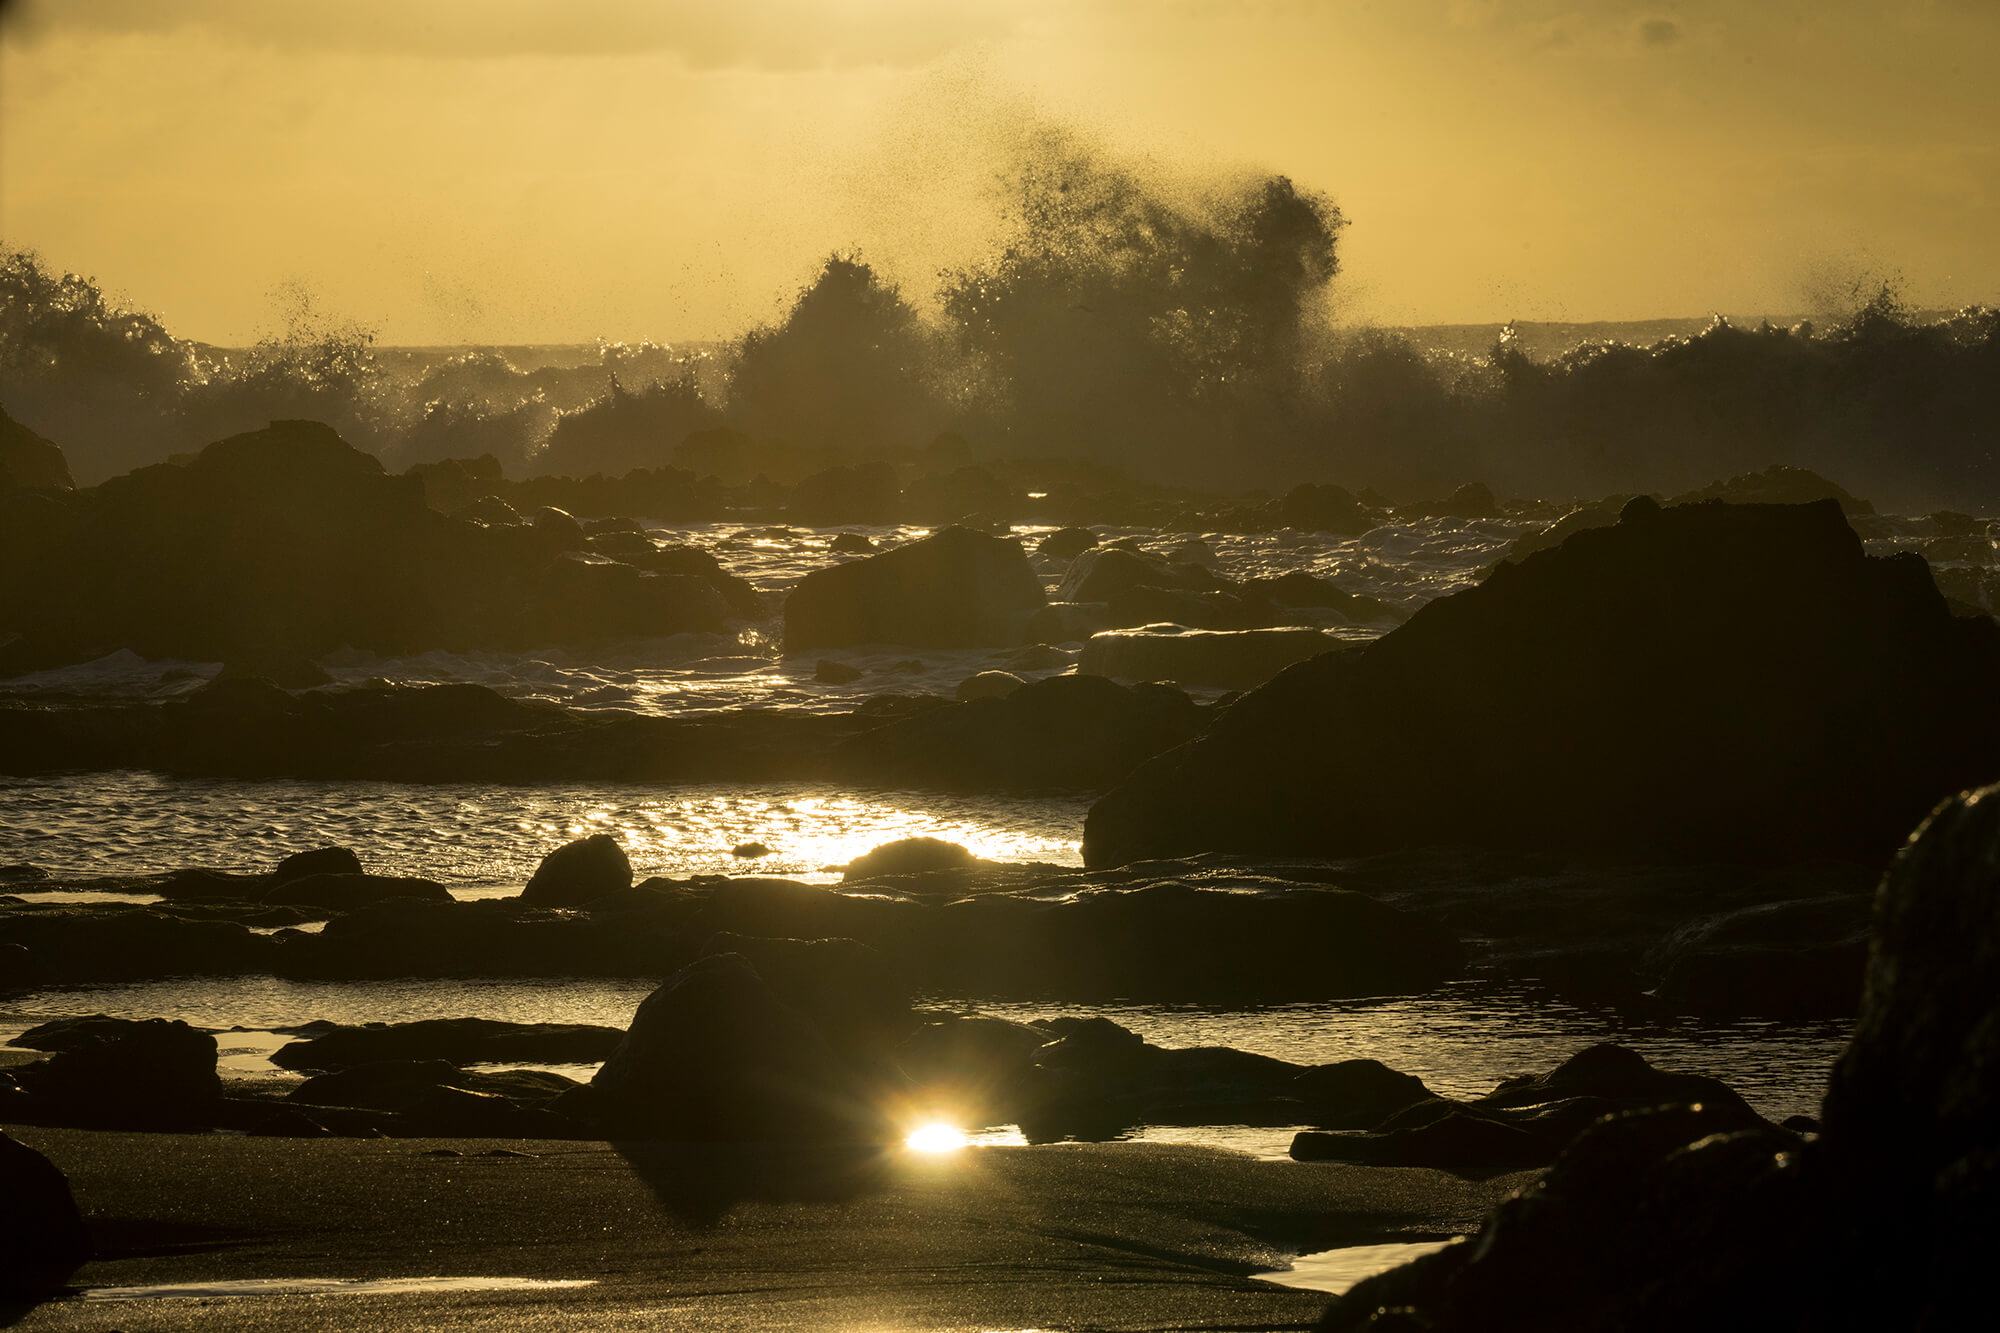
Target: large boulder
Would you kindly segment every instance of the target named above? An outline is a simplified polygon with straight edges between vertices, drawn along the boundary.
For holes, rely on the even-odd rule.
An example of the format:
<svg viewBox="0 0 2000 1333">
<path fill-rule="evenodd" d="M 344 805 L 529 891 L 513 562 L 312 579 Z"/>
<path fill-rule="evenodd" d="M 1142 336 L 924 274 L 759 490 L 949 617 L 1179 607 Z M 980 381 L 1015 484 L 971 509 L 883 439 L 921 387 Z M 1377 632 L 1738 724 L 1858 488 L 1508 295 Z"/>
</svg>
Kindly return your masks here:
<svg viewBox="0 0 2000 1333">
<path fill-rule="evenodd" d="M 1042 587 L 1017 542 L 954 526 L 883 554 L 811 572 L 794 588 L 784 604 L 786 654 L 817 648 L 879 642 L 941 648 L 1007 645 L 1022 642 L 1028 618 L 1046 602 Z"/>
<path fill-rule="evenodd" d="M 525 904 L 544 907 L 576 907 L 632 887 L 632 868 L 624 850 L 610 834 L 596 834 L 569 843 L 546 856 L 518 898 Z"/>
<path fill-rule="evenodd" d="M 44 487 L 72 489 L 74 484 L 64 456 L 59 446 L 12 418 L 0 407 L 0 492 L 17 488 Z"/>
<path fill-rule="evenodd" d="M 608 1133 L 635 1137 L 701 1141 L 886 1143 L 897 1134 L 885 1109 L 888 1098 L 879 1074 L 834 1047 L 811 1017 L 781 1000 L 740 954 L 704 956 L 668 980 L 641 1004 L 624 1039 L 592 1080 L 594 1111 Z"/>
<path fill-rule="evenodd" d="M 17 1301 L 43 1299 L 61 1293 L 68 1276 L 91 1257 L 91 1244 L 85 1223 L 63 1173 L 40 1153 L 0 1131 L 0 1310 Z"/>
<path fill-rule="evenodd" d="M 1885 859 L 1911 825 L 1941 796 L 2000 774 L 2000 624 L 1953 617 L 1919 557 L 1868 558 L 1835 502 L 1793 506 L 1691 505 L 1665 510 L 1642 498 L 1628 506 L 1616 527 L 1578 532 L 1560 547 L 1498 569 L 1476 588 L 1431 603 L 1383 639 L 1296 665 L 1235 704 L 1199 742 L 1152 761 L 1090 811 L 1084 855 L 1091 866 L 1200 851 L 1343 854 L 1438 843 L 1608 852 L 1678 860 Z"/>
<path fill-rule="evenodd" d="M 216 1065 L 217 1045 L 214 1037 L 178 1020 L 130 1020 L 96 1016 L 54 1020 L 34 1027 L 13 1040 L 15 1045 L 54 1053 L 48 1059 L 19 1069 L 15 1078 L 25 1092 L 51 1107 L 64 1122 L 124 1128 L 185 1128 L 205 1126 L 221 1091 Z"/>
<path fill-rule="evenodd" d="M 1545 1177 L 1497 1209 L 1475 1239 L 1368 1280 L 1335 1303 L 1319 1327 L 1330 1332 L 1392 1326 L 1460 1333 L 1499 1328 L 1683 1329 L 1712 1321 L 1717 1310 L 1742 1327 L 1951 1329 L 1981 1326 L 1990 1319 L 1992 1258 L 2000 1249 L 2000 998 L 1992 983 L 2000 953 L 2000 786 L 1947 800 L 1903 849 L 1881 884 L 1860 1019 L 1829 1083 L 1820 1135 L 1803 1143 L 1774 1130 L 1732 1128 L 1703 1107 L 1678 1106 L 1606 1118 L 1573 1142 Z"/>
</svg>

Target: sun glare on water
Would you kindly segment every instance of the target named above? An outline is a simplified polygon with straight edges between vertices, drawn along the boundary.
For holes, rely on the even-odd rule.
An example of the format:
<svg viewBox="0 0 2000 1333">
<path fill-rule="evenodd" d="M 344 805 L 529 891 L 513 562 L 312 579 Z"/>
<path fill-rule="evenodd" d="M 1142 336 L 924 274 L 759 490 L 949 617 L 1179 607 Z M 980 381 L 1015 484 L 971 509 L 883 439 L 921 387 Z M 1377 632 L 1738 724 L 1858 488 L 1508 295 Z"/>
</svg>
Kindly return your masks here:
<svg viewBox="0 0 2000 1333">
<path fill-rule="evenodd" d="M 905 1147 L 913 1152 L 940 1153 L 955 1151 L 967 1147 L 968 1139 L 965 1133 L 956 1127 L 941 1121 L 922 1125 L 910 1132 L 905 1139 Z"/>
</svg>

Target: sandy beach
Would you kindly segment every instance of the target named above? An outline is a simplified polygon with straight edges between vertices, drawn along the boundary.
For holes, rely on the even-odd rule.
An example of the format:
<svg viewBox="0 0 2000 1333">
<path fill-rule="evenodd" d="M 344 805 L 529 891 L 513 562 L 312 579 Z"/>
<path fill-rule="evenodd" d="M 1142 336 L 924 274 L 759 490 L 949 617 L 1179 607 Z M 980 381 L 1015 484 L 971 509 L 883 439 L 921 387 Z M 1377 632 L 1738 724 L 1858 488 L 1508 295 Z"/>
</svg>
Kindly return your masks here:
<svg viewBox="0 0 2000 1333">
<path fill-rule="evenodd" d="M 225 1136 L 148 1135 L 9 1127 L 63 1168 L 91 1225 L 99 1256 L 72 1279 L 80 1290 L 258 1279 L 519 1278 L 592 1282 L 585 1287 L 367 1295 L 263 1295 L 119 1301 L 73 1297 L 12 1313 L 21 1330 L 382 1328 L 1019 1329 L 1278 1329 L 1310 1326 L 1329 1298 L 1252 1279 L 1304 1251 L 1464 1233 L 1527 1175 L 1473 1181 L 1438 1172 L 1265 1161 L 1210 1149 L 1111 1144 L 826 1157 L 748 1148 L 476 1140 L 288 1140 Z"/>
</svg>

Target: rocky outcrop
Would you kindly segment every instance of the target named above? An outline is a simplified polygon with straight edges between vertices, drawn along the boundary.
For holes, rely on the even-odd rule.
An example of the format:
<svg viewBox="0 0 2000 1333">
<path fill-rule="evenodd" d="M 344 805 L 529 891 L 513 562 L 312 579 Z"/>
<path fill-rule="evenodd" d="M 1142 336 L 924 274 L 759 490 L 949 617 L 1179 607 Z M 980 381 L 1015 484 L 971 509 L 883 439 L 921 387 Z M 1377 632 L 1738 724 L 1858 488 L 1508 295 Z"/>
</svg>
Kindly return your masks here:
<svg viewBox="0 0 2000 1333">
<path fill-rule="evenodd" d="M 864 643 L 888 643 L 941 648 L 1003 646 L 1022 642 L 1028 618 L 1045 603 L 1044 591 L 1017 542 L 954 526 L 888 552 L 809 573 L 788 595 L 784 612 L 786 653 Z"/>
<path fill-rule="evenodd" d="M 46 487 L 68 490 L 74 485 L 66 460 L 59 446 L 14 419 L 0 407 L 0 492 L 16 489 Z"/>
<path fill-rule="evenodd" d="M 40 1153 L 0 1131 L 0 1310 L 16 1302 L 41 1300 L 59 1294 L 70 1275 L 91 1257 L 92 1248 L 85 1222 L 62 1172 Z"/>
<path fill-rule="evenodd" d="M 57 664 L 126 647 L 145 656 L 237 661 L 306 659 L 342 645 L 395 654 L 434 648 L 521 648 L 564 642 L 718 629 L 728 607 L 711 579 L 591 555 L 575 518 L 545 508 L 530 525 L 494 526 L 446 517 L 427 506 L 421 477 L 386 475 L 375 458 L 349 446 L 329 427 L 310 421 L 285 421 L 211 444 L 188 461 L 146 467 L 75 495 L 61 514 L 31 515 L 46 536 L 24 552 L 0 597 L 0 622 L 25 634 L 30 660 Z"/>
<path fill-rule="evenodd" d="M 1339 854 L 1429 844 L 1584 850 L 1663 860 L 1882 859 L 1941 795 L 2000 774 L 2000 625 L 1952 616 L 1918 557 L 1868 558 L 1834 502 L 1797 506 L 1690 505 L 1666 510 L 1640 499 L 1613 528 L 1577 532 L 1559 548 L 1498 569 L 1478 587 L 1428 604 L 1405 625 L 1371 644 L 1298 664 L 1235 704 L 1199 742 L 1152 761 L 1090 811 L 1083 850 L 1091 866 L 1204 850 Z"/>
<path fill-rule="evenodd" d="M 1523 1328 L 1685 1329 L 1725 1311 L 1743 1327 L 1943 1329 L 1980 1326 L 1990 1313 L 1991 1260 L 2000 1238 L 2000 1006 L 1990 980 L 2000 961 L 2000 787 L 1947 800 L 1903 849 L 1880 886 L 1860 1021 L 1829 1082 L 1819 1134 L 1802 1143 L 1788 1133 L 1720 1124 L 1705 1106 L 1664 1108 L 1601 1120 L 1570 1146 L 1545 1177 L 1494 1212 L 1477 1238 L 1358 1284 L 1332 1307 L 1320 1327 L 1330 1333 L 1398 1325 L 1447 1332 Z"/>
</svg>

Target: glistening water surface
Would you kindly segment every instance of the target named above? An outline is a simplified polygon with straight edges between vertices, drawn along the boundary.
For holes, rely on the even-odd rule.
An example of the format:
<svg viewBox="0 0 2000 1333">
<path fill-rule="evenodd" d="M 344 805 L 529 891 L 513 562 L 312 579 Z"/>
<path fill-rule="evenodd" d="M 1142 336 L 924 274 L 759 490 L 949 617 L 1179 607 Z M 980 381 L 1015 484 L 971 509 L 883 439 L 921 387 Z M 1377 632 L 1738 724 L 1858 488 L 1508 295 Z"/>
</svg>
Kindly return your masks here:
<svg viewBox="0 0 2000 1333">
<path fill-rule="evenodd" d="M 1020 798 L 856 789 L 828 784 L 713 785 L 553 784 L 522 786 L 285 780 L 181 780 L 149 773 L 114 772 L 0 780 L 0 863 L 28 862 L 63 878 L 139 874 L 190 867 L 263 872 L 291 852 L 332 844 L 350 847 L 373 872 L 435 878 L 465 898 L 516 892 L 547 853 L 577 837 L 609 832 L 624 846 L 638 876 L 719 873 L 778 875 L 820 882 L 837 879 L 839 867 L 877 845 L 907 836 L 931 836 L 958 842 L 990 860 L 1078 865 L 1085 797 Z M 770 849 L 767 855 L 739 858 L 733 850 L 755 842 Z"/>
</svg>

